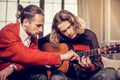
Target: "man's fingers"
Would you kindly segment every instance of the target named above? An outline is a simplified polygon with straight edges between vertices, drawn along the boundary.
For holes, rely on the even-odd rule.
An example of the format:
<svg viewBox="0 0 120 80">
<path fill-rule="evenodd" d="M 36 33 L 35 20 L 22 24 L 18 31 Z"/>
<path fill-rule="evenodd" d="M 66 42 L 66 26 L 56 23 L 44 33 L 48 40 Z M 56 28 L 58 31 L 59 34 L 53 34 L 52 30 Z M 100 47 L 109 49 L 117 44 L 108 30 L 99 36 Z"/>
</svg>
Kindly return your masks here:
<svg viewBox="0 0 120 80">
<path fill-rule="evenodd" d="M 75 55 L 71 58 L 71 61 L 77 60 L 78 57 Z"/>
<path fill-rule="evenodd" d="M 6 80 L 6 77 L 4 75 L 0 77 L 0 80 Z"/>
</svg>

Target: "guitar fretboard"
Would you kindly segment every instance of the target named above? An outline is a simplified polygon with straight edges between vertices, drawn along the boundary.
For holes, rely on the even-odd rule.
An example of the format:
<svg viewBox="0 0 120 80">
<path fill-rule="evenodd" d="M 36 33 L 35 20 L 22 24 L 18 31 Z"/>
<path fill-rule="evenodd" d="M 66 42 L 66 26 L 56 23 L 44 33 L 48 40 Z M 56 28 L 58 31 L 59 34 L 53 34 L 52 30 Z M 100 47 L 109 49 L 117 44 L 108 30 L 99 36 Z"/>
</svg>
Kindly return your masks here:
<svg viewBox="0 0 120 80">
<path fill-rule="evenodd" d="M 119 44 L 115 44 L 115 45 L 108 46 L 100 48 L 93 49 L 85 51 L 75 50 L 75 51 L 80 57 L 84 55 L 85 56 L 91 56 L 105 54 L 109 54 L 120 53 L 120 45 Z"/>
<path fill-rule="evenodd" d="M 81 58 L 84 54 L 84 56 L 89 56 L 100 55 L 100 52 L 101 54 L 99 47 L 98 49 L 94 49 L 85 51 L 75 50 L 75 51 Z"/>
</svg>

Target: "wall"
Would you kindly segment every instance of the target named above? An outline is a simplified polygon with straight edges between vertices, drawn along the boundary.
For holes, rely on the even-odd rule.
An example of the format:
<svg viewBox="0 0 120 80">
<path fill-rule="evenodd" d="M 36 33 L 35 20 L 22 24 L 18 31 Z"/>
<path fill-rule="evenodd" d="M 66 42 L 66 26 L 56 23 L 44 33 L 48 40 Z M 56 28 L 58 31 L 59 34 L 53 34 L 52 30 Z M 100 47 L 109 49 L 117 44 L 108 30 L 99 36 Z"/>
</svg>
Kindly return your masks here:
<svg viewBox="0 0 120 80">
<path fill-rule="evenodd" d="M 101 31 L 102 33 L 101 28 L 102 28 L 101 25 L 101 14 L 102 16 L 101 11 L 101 0 L 78 0 L 78 15 L 83 18 L 86 22 L 86 28 L 92 29 L 97 35 L 99 43 L 100 41 L 101 43 Z"/>
<path fill-rule="evenodd" d="M 120 13 L 119 15 L 120 11 L 119 9 L 120 5 L 120 0 L 78 0 L 78 15 L 83 18 L 86 22 L 87 25 L 86 28 L 89 28 L 93 30 L 97 35 L 99 43 L 108 42 L 120 42 L 120 38 L 118 34 L 120 34 L 119 30 L 120 28 L 120 22 L 119 24 L 120 18 Z"/>
<path fill-rule="evenodd" d="M 111 0 L 111 4 L 110 2 L 111 7 L 111 11 L 110 16 L 111 16 L 110 23 L 111 28 L 110 33 L 111 31 L 110 35 L 111 33 L 110 39 L 113 40 L 120 40 L 120 35 L 117 35 L 118 34 L 120 34 L 120 9 L 119 11 L 120 5 L 120 0 Z M 115 35 L 111 35 L 113 34 L 117 34 Z"/>
</svg>

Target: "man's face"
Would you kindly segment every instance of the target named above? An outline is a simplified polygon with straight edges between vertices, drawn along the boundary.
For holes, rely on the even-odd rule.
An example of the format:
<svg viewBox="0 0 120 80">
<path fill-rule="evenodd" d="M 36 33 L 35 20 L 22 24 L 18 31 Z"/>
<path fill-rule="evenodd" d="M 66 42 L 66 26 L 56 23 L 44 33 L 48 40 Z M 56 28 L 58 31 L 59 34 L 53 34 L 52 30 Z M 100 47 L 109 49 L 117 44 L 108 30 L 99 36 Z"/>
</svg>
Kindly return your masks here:
<svg viewBox="0 0 120 80">
<path fill-rule="evenodd" d="M 73 27 L 75 26 L 71 25 L 68 21 L 64 21 L 62 22 L 57 26 L 61 33 L 67 37 L 72 39 L 75 38 L 77 34 L 76 33 Z"/>
<path fill-rule="evenodd" d="M 35 38 L 41 31 L 42 33 L 42 30 L 44 22 L 44 16 L 39 14 L 35 14 L 35 15 L 32 19 L 28 21 L 29 23 L 28 24 L 30 25 L 26 26 L 26 31 L 30 36 L 34 36 Z"/>
</svg>

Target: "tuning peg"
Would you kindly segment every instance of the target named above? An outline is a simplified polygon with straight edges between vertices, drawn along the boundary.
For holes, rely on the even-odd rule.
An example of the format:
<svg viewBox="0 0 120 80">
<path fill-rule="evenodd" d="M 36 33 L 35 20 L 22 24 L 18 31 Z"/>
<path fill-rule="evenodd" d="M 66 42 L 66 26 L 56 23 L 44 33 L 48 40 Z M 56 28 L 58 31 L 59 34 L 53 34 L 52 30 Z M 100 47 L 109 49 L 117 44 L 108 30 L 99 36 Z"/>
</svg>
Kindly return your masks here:
<svg viewBox="0 0 120 80">
<path fill-rule="evenodd" d="M 110 55 L 112 52 L 113 51 L 109 51 Z"/>
<path fill-rule="evenodd" d="M 111 48 L 113 46 L 108 46 L 108 48 Z"/>
<path fill-rule="evenodd" d="M 112 46 L 115 48 L 116 46 L 117 45 Z"/>
<path fill-rule="evenodd" d="M 107 52 L 104 52 L 105 55 Z"/>
<path fill-rule="evenodd" d="M 114 53 L 118 52 L 116 51 L 115 49 Z"/>
</svg>

